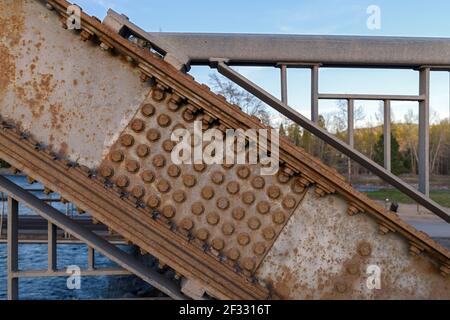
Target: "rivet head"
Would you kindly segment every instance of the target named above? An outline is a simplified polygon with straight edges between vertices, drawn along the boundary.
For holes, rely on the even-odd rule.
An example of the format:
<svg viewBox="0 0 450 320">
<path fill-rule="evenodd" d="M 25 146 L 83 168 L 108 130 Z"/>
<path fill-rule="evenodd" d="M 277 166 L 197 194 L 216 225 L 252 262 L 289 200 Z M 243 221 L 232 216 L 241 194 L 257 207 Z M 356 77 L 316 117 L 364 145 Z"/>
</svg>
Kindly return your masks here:
<svg viewBox="0 0 450 320">
<path fill-rule="evenodd" d="M 134 137 L 132 135 L 128 134 L 125 134 L 121 136 L 120 141 L 121 145 L 125 147 L 129 147 L 133 146 L 134 142 Z"/>
<path fill-rule="evenodd" d="M 166 160 L 164 156 L 160 155 L 156 155 L 153 159 L 152 162 L 154 167 L 155 166 L 157 168 L 161 168 L 165 166 L 166 162 Z"/>
<path fill-rule="evenodd" d="M 249 258 L 247 258 L 242 262 L 242 266 L 245 270 L 250 271 L 252 271 L 255 267 L 255 263 L 253 259 Z"/>
<path fill-rule="evenodd" d="M 141 186 L 137 186 L 133 188 L 131 192 L 132 196 L 133 196 L 138 199 L 143 198 L 145 194 L 145 188 Z"/>
<path fill-rule="evenodd" d="M 171 140 L 165 140 L 162 145 L 164 151 L 169 153 L 172 152 L 175 146 L 175 142 L 174 142 Z"/>
<path fill-rule="evenodd" d="M 216 204 L 219 209 L 224 210 L 228 209 L 229 205 L 229 200 L 227 198 L 223 197 L 222 197 L 218 199 L 217 200 Z"/>
<path fill-rule="evenodd" d="M 143 116 L 147 117 L 151 117 L 155 112 L 155 107 L 151 104 L 144 104 L 141 109 L 141 112 Z"/>
<path fill-rule="evenodd" d="M 204 171 L 206 169 L 206 165 L 204 164 L 196 164 L 193 166 L 195 171 L 197 172 L 201 172 L 200 173 Z"/>
<path fill-rule="evenodd" d="M 211 187 L 204 187 L 201 192 L 202 199 L 209 200 L 213 198 L 215 193 L 213 188 Z"/>
<path fill-rule="evenodd" d="M 191 188 L 195 186 L 197 181 L 195 177 L 196 176 L 190 175 L 184 175 L 183 178 L 183 184 L 187 187 Z"/>
<path fill-rule="evenodd" d="M 144 182 L 148 184 L 153 182 L 155 178 L 154 172 L 147 170 L 143 172 L 142 171 L 141 178 Z"/>
<path fill-rule="evenodd" d="M 264 239 L 269 241 L 274 239 L 276 234 L 274 229 L 271 227 L 267 227 L 262 230 L 263 235 Z"/>
<path fill-rule="evenodd" d="M 255 197 L 253 193 L 251 192 L 245 192 L 242 196 L 242 200 L 245 204 L 250 205 L 254 203 L 255 199 Z"/>
<path fill-rule="evenodd" d="M 199 216 L 203 214 L 205 209 L 202 203 L 200 202 L 195 202 L 197 203 L 193 203 L 191 207 L 191 212 L 195 215 Z"/>
<path fill-rule="evenodd" d="M 151 142 L 155 142 L 159 140 L 161 136 L 160 132 L 156 129 L 151 129 L 147 131 L 147 139 Z"/>
<path fill-rule="evenodd" d="M 150 153 L 150 149 L 147 145 L 143 144 L 142 144 L 138 146 L 136 150 L 136 155 L 137 153 L 138 157 L 143 158 L 147 157 Z"/>
<path fill-rule="evenodd" d="M 174 112 L 179 111 L 177 110 L 181 107 L 180 106 L 176 101 L 172 100 L 168 102 L 168 108 L 169 110 Z"/>
<path fill-rule="evenodd" d="M 229 163 L 225 163 L 221 166 L 225 169 L 230 169 L 234 167 L 234 163 L 231 163 L 227 164 Z"/>
<path fill-rule="evenodd" d="M 248 234 L 242 233 L 244 234 L 239 234 L 237 238 L 238 244 L 242 246 L 247 246 L 250 242 L 250 236 Z"/>
<path fill-rule="evenodd" d="M 289 210 L 294 208 L 296 204 L 296 199 L 291 196 L 287 196 L 283 199 L 282 204 L 284 208 Z"/>
<path fill-rule="evenodd" d="M 200 241 L 206 241 L 209 237 L 209 233 L 206 229 L 202 228 L 197 231 L 196 236 Z"/>
<path fill-rule="evenodd" d="M 176 212 L 176 211 L 174 207 L 169 205 L 170 206 L 165 206 L 162 210 L 162 212 L 163 216 L 169 219 L 173 218 L 175 216 Z"/>
<path fill-rule="evenodd" d="M 266 247 L 264 243 L 260 242 L 259 242 L 255 244 L 253 248 L 253 252 L 257 255 L 263 255 L 265 253 L 266 249 Z"/>
<path fill-rule="evenodd" d="M 282 224 L 284 223 L 286 219 L 285 215 L 282 211 L 278 211 L 273 215 L 272 219 L 275 224 Z"/>
<path fill-rule="evenodd" d="M 111 161 L 115 162 L 116 163 L 122 162 L 124 159 L 124 155 L 122 151 L 118 150 L 111 152 L 110 157 Z"/>
<path fill-rule="evenodd" d="M 291 188 L 292 192 L 299 194 L 303 193 L 305 189 L 305 187 L 299 178 L 295 179 L 294 179 L 291 185 Z"/>
<path fill-rule="evenodd" d="M 175 202 L 180 203 L 184 202 L 186 199 L 186 195 L 184 191 L 180 190 L 178 190 L 173 193 L 172 197 Z"/>
<path fill-rule="evenodd" d="M 263 177 L 256 177 L 254 178 L 253 178 L 251 183 L 254 188 L 257 189 L 263 189 L 265 185 L 265 181 Z"/>
<path fill-rule="evenodd" d="M 167 180 L 161 179 L 157 184 L 157 188 L 161 193 L 165 193 L 169 192 L 171 188 L 170 184 Z"/>
<path fill-rule="evenodd" d="M 229 183 L 228 183 L 227 187 L 227 191 L 231 194 L 237 194 L 239 192 L 240 188 L 239 183 L 238 183 L 234 181 L 233 181 Z"/>
<path fill-rule="evenodd" d="M 368 256 L 372 253 L 372 249 L 370 244 L 366 242 L 363 242 L 358 245 L 358 250 L 357 248 L 358 253 L 362 256 Z"/>
<path fill-rule="evenodd" d="M 259 213 L 264 215 L 265 214 L 269 213 L 270 209 L 270 204 L 268 202 L 264 201 L 257 203 L 257 210 Z"/>
<path fill-rule="evenodd" d="M 237 170 L 237 174 L 240 179 L 247 179 L 250 175 L 250 169 L 245 166 L 239 166 Z"/>
<path fill-rule="evenodd" d="M 258 218 L 254 217 L 253 217 L 248 220 L 248 227 L 252 230 L 256 230 L 260 228 L 261 224 L 260 220 Z"/>
<path fill-rule="evenodd" d="M 352 264 L 348 264 L 346 268 L 347 272 L 351 275 L 355 275 L 359 274 L 359 268 L 358 264 L 354 263 L 350 263 Z"/>
<path fill-rule="evenodd" d="M 272 199 L 278 199 L 281 195 L 281 191 L 279 187 L 277 186 L 271 186 L 268 188 L 267 195 Z"/>
<path fill-rule="evenodd" d="M 224 250 L 223 249 L 225 245 L 223 240 L 221 239 L 213 239 L 211 243 L 213 248 L 218 251 Z"/>
<path fill-rule="evenodd" d="M 116 185 L 120 188 L 124 188 L 128 187 L 129 183 L 129 181 L 128 177 L 124 176 L 119 176 L 116 181 Z"/>
<path fill-rule="evenodd" d="M 157 120 L 158 124 L 162 127 L 166 127 L 170 126 L 170 125 L 172 121 L 171 119 L 168 115 L 162 114 L 158 116 Z"/>
<path fill-rule="evenodd" d="M 212 174 L 211 179 L 212 182 L 218 185 L 222 184 L 224 180 L 224 174 L 222 172 L 218 171 L 217 171 Z"/>
<path fill-rule="evenodd" d="M 347 290 L 347 285 L 346 283 L 342 281 L 338 281 L 338 283 L 337 281 L 335 285 L 335 289 L 338 293 L 342 293 L 341 294 L 346 292 Z"/>
<path fill-rule="evenodd" d="M 194 226 L 194 222 L 190 219 L 188 218 L 184 218 L 181 222 L 180 224 L 182 228 L 188 231 L 192 230 Z"/>
<path fill-rule="evenodd" d="M 142 132 L 145 128 L 145 122 L 143 120 L 139 119 L 136 119 L 131 122 L 131 128 L 134 132 L 138 133 Z"/>
<path fill-rule="evenodd" d="M 233 261 L 237 261 L 239 259 L 240 255 L 240 253 L 238 249 L 237 248 L 233 248 L 229 250 L 227 255 L 229 259 Z"/>
<path fill-rule="evenodd" d="M 228 236 L 233 234 L 235 229 L 233 224 L 229 223 L 224 223 L 222 227 L 222 231 L 224 235 Z"/>
<path fill-rule="evenodd" d="M 160 89 L 154 89 L 152 92 L 152 97 L 155 101 L 159 102 L 165 99 L 166 95 L 164 91 Z"/>
<path fill-rule="evenodd" d="M 159 207 L 161 201 L 160 200 L 156 195 L 152 195 L 150 196 L 149 196 L 146 203 L 150 208 L 155 209 Z"/>
<path fill-rule="evenodd" d="M 210 213 L 209 215 L 208 213 L 207 220 L 208 224 L 212 225 L 216 225 L 218 224 L 220 220 L 220 216 L 216 213 Z"/>
<path fill-rule="evenodd" d="M 102 166 L 99 171 L 100 175 L 104 178 L 109 178 L 113 176 L 114 175 L 114 171 L 112 167 L 106 166 Z"/>
<path fill-rule="evenodd" d="M 183 113 L 183 119 L 187 122 L 192 122 L 194 121 L 196 117 L 195 116 L 192 112 L 192 111 L 186 109 Z"/>
<path fill-rule="evenodd" d="M 139 171 L 140 167 L 139 163 L 137 161 L 133 160 L 128 160 L 126 163 L 126 167 L 127 171 L 131 173 L 135 173 Z"/>
<path fill-rule="evenodd" d="M 238 208 L 233 209 L 232 214 L 233 218 L 238 221 L 241 221 L 245 216 L 245 210 L 242 208 L 238 207 Z"/>
<path fill-rule="evenodd" d="M 167 170 L 168 175 L 173 178 L 176 178 L 180 176 L 181 170 L 177 165 L 170 165 Z"/>
<path fill-rule="evenodd" d="M 285 184 L 289 182 L 290 178 L 290 176 L 283 172 L 279 172 L 278 176 L 277 177 L 278 181 L 283 184 Z"/>
</svg>

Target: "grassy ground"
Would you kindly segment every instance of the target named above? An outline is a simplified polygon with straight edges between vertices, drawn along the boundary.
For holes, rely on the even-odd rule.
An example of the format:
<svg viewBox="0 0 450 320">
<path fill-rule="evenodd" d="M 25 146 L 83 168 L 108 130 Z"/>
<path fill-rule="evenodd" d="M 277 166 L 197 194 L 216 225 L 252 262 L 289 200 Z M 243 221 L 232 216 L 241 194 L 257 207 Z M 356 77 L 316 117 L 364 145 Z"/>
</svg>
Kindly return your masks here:
<svg viewBox="0 0 450 320">
<path fill-rule="evenodd" d="M 408 204 L 414 204 L 415 202 L 407 196 L 397 190 L 393 189 L 379 189 L 381 190 L 370 192 L 365 192 L 369 197 L 376 200 L 385 200 L 387 197 L 391 202 L 394 201 L 399 203 Z M 441 205 L 446 207 L 450 207 L 450 190 L 432 190 L 430 193 L 431 198 L 435 201 Z"/>
</svg>

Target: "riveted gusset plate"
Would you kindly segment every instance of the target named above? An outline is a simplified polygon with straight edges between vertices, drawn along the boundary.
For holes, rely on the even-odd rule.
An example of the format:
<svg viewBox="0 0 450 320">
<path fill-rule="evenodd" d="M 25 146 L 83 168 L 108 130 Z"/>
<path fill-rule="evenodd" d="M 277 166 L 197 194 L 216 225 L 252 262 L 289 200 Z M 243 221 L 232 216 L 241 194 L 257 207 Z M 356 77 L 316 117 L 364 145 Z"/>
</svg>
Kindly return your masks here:
<svg viewBox="0 0 450 320">
<path fill-rule="evenodd" d="M 170 140 L 174 130 L 184 128 L 194 135 L 194 121 L 199 120 L 204 124 L 208 116 L 198 109 L 192 114 L 192 106 L 175 104 L 176 94 L 170 94 L 155 88 L 115 144 L 99 169 L 100 174 L 141 202 L 171 221 L 178 228 L 189 234 L 216 254 L 238 264 L 239 268 L 251 273 L 259 264 L 301 200 L 306 189 L 300 180 L 283 173 L 271 175 L 261 175 L 261 164 L 226 164 L 224 156 L 223 165 L 187 164 L 177 165 L 173 163 L 171 156 L 175 143 Z M 217 121 L 214 127 L 223 129 Z M 203 141 L 203 148 L 210 144 Z M 208 129 L 208 124 L 202 128 Z M 244 147 L 248 150 L 248 144 Z"/>
</svg>

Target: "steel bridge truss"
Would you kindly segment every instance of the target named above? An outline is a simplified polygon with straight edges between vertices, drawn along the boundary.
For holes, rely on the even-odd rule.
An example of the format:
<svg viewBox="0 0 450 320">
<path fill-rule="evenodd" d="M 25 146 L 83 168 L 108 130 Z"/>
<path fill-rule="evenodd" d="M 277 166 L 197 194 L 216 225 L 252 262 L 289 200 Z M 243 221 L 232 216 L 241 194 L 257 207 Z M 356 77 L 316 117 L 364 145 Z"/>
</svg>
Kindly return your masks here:
<svg viewBox="0 0 450 320">
<path fill-rule="evenodd" d="M 10 301 L 19 299 L 19 279 L 24 278 L 51 277 L 69 277 L 65 270 L 57 270 L 57 228 L 62 229 L 84 243 L 88 246 L 88 268 L 81 271 L 80 276 L 118 276 L 134 274 L 170 297 L 176 299 L 186 299 L 185 295 L 181 293 L 179 287 L 174 282 L 147 266 L 142 262 L 78 223 L 64 214 L 27 191 L 18 186 L 3 176 L 0 176 L 0 190 L 8 195 L 7 244 L 8 257 L 7 266 L 7 297 Z M 19 201 L 48 221 L 48 269 L 35 271 L 19 270 Z M 119 268 L 97 268 L 95 264 L 95 250 L 121 267 Z"/>
<path fill-rule="evenodd" d="M 181 70 L 188 71 L 192 65 L 209 66 L 216 69 L 221 74 L 237 84 L 291 120 L 384 180 L 450 224 L 450 213 L 429 197 L 429 177 L 430 161 L 429 157 L 430 103 L 430 72 L 435 71 L 450 71 L 450 56 L 446 53 L 450 52 L 450 39 L 430 38 L 362 37 L 334 36 L 257 35 L 245 34 L 205 34 L 146 32 L 134 24 L 125 16 L 110 10 L 103 23 L 127 38 L 133 37 L 139 39 L 173 66 Z M 407 69 L 419 70 L 419 93 L 415 95 L 327 94 L 319 93 L 319 70 L 324 67 Z M 419 103 L 419 186 L 418 191 L 391 172 L 391 101 L 411 101 Z M 354 148 L 354 104 L 356 100 L 369 100 L 382 101 L 384 106 L 384 168 Z M 288 105 L 287 72 L 289 68 L 311 68 L 311 120 L 307 118 Z M 318 126 L 320 100 L 347 100 L 348 114 L 348 141 L 344 142 Z M 263 66 L 280 68 L 281 90 L 281 98 L 275 97 L 231 68 L 233 66 Z"/>
</svg>

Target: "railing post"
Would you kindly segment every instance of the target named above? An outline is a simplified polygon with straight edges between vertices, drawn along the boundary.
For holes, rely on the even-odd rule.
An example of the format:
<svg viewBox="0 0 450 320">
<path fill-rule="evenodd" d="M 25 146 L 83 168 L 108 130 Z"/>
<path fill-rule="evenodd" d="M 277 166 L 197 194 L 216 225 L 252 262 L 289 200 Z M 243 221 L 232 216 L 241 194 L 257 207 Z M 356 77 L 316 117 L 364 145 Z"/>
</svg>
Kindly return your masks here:
<svg viewBox="0 0 450 320">
<path fill-rule="evenodd" d="M 313 65 L 311 69 L 311 121 L 318 123 L 319 117 L 319 109 L 318 111 L 319 105 L 319 87 L 319 66 L 317 65 Z"/>
<path fill-rule="evenodd" d="M 428 196 L 429 196 L 429 123 L 429 97 L 430 91 L 429 87 L 430 79 L 430 68 L 420 68 L 420 78 L 419 87 L 420 95 L 423 95 L 424 99 L 420 101 L 419 106 L 419 175 L 419 191 Z"/>
<path fill-rule="evenodd" d="M 287 66 L 284 64 L 283 63 L 280 67 L 281 73 L 281 101 L 286 104 L 288 104 L 288 100 L 287 81 Z"/>
<path fill-rule="evenodd" d="M 88 246 L 88 269 L 90 270 L 94 270 L 95 268 L 95 251 L 92 247 Z"/>
<path fill-rule="evenodd" d="M 18 202 L 14 199 L 8 196 L 8 210 L 7 231 L 8 247 L 7 249 L 8 253 L 7 272 L 8 270 L 7 283 L 7 296 L 8 300 L 18 300 L 19 293 L 18 292 L 18 278 L 12 274 L 18 271 L 18 252 L 19 248 L 18 235 L 18 213 L 19 209 L 18 206 Z"/>
<path fill-rule="evenodd" d="M 384 166 L 386 170 L 391 171 L 391 116 L 391 102 L 388 100 L 384 100 Z"/>
<path fill-rule="evenodd" d="M 52 272 L 57 270 L 57 227 L 49 221 L 48 224 L 48 271 Z"/>
<path fill-rule="evenodd" d="M 348 101 L 347 99 L 348 113 L 348 127 L 347 131 L 348 139 L 348 143 L 351 148 L 354 148 L 354 101 L 353 99 L 349 99 Z M 348 180 L 350 183 L 352 176 L 352 168 L 351 159 L 352 158 L 348 157 Z"/>
</svg>

